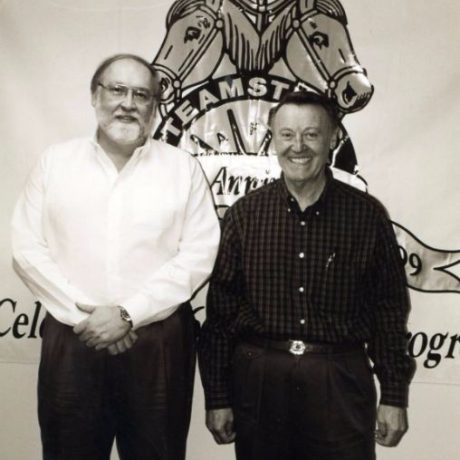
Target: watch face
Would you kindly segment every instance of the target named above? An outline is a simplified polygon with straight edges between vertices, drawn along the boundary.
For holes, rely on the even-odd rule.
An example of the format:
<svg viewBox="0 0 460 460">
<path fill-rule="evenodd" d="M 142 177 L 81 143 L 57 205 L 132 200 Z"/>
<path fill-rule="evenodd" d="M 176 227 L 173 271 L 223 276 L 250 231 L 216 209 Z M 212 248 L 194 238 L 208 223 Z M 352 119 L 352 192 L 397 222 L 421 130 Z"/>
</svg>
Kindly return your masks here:
<svg viewBox="0 0 460 460">
<path fill-rule="evenodd" d="M 119 308 L 120 312 L 120 315 L 121 319 L 131 324 L 132 324 L 132 321 L 130 316 L 126 309 L 120 306 Z"/>
</svg>

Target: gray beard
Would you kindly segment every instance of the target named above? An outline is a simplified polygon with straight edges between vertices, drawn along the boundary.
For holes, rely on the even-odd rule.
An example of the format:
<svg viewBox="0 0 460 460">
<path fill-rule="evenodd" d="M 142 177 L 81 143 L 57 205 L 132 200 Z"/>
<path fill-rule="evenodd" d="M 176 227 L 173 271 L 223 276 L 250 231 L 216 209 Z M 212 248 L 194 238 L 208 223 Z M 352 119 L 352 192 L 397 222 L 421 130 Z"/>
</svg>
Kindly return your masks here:
<svg viewBox="0 0 460 460">
<path fill-rule="evenodd" d="M 136 142 L 143 138 L 144 132 L 138 123 L 132 123 L 126 124 L 114 121 L 107 130 L 108 133 L 112 139 L 121 144 L 131 144 Z"/>
</svg>

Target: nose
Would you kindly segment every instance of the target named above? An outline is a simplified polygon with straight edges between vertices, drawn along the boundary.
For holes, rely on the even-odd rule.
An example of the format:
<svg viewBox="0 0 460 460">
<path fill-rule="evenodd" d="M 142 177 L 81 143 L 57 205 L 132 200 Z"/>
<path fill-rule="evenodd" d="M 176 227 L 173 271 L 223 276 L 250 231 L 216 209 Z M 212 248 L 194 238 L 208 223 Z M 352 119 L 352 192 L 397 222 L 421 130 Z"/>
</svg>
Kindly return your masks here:
<svg viewBox="0 0 460 460">
<path fill-rule="evenodd" d="M 367 104 L 371 98 L 373 93 L 373 87 L 367 77 L 364 73 L 353 73 L 339 80 L 335 91 L 338 104 L 343 111 L 349 113 L 362 109 Z"/>
<path fill-rule="evenodd" d="M 304 148 L 305 147 L 302 134 L 301 133 L 297 133 L 294 138 L 292 147 L 293 151 L 297 152 L 301 152 Z"/>
<path fill-rule="evenodd" d="M 128 89 L 127 93 L 123 98 L 121 102 L 121 106 L 126 109 L 129 110 L 133 109 L 135 107 L 134 98 L 134 93 L 132 89 Z"/>
</svg>

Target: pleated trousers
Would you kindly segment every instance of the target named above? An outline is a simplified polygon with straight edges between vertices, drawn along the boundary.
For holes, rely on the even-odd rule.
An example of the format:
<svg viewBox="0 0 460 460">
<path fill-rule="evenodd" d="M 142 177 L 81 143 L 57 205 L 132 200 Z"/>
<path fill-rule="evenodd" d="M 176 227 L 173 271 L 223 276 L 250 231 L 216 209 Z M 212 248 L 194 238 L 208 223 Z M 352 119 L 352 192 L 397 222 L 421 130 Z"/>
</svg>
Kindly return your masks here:
<svg viewBox="0 0 460 460">
<path fill-rule="evenodd" d="M 233 378 L 234 396 L 234 410 L 236 437 L 235 447 L 238 460 L 375 460 L 374 434 L 376 415 L 376 391 L 370 364 L 364 350 L 329 353 L 307 353 L 298 357 L 286 351 L 276 350 L 241 342 L 237 347 L 234 356 Z"/>
<path fill-rule="evenodd" d="M 38 412 L 44 460 L 109 460 L 112 446 L 115 439 L 121 460 L 184 460 L 187 435 L 190 421 L 195 367 L 195 353 L 197 325 L 189 304 L 184 304 L 167 319 L 139 328 L 136 332 L 139 338 L 132 348 L 124 353 L 112 356 L 106 350 L 96 351 L 78 340 L 70 327 L 59 322 L 48 314 L 45 319 L 38 384 Z"/>
</svg>

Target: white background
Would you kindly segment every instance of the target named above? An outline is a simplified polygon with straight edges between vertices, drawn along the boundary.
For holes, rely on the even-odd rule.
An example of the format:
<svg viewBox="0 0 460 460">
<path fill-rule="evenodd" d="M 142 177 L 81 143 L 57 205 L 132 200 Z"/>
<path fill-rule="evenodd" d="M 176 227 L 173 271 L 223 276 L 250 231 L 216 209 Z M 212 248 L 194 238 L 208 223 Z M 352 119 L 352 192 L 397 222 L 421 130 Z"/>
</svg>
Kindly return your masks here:
<svg viewBox="0 0 460 460">
<path fill-rule="evenodd" d="M 460 4 L 454 0 L 343 0 L 348 17 L 349 30 L 356 53 L 375 87 L 375 94 L 367 107 L 360 112 L 347 116 L 344 123 L 353 141 L 361 169 L 370 189 L 388 208 L 393 220 L 403 225 L 429 246 L 449 250 L 460 249 L 459 202 L 460 145 L 458 140 L 460 61 L 458 24 L 460 17 Z M 33 299 L 13 273 L 10 264 L 9 225 L 13 205 L 30 169 L 43 149 L 49 144 L 94 133 L 94 116 L 90 104 L 89 81 L 96 66 L 104 57 L 117 52 L 134 52 L 152 61 L 163 39 L 166 15 L 172 0 L 0 0 L 0 197 L 2 204 L 0 219 L 0 299 L 11 298 L 18 301 L 16 315 L 32 310 Z M 458 431 L 460 427 L 460 345 L 453 359 L 443 359 L 435 369 L 425 369 L 420 359 L 410 398 L 410 430 L 398 448 L 378 450 L 379 459 L 456 460 L 458 456 Z M 39 432 L 36 417 L 36 385 L 38 341 L 34 339 L 12 339 L 10 334 L 0 339 L 0 433 L 0 458 L 7 460 L 32 460 L 40 458 Z M 412 308 L 409 330 L 460 335 L 460 294 L 430 294 L 411 291 Z M 205 429 L 201 386 L 197 379 L 193 418 L 189 439 L 188 460 L 233 459 L 232 447 L 216 447 Z M 10 326 L 13 316 L 9 305 L 4 304 L 0 311 L 0 332 Z"/>
</svg>

